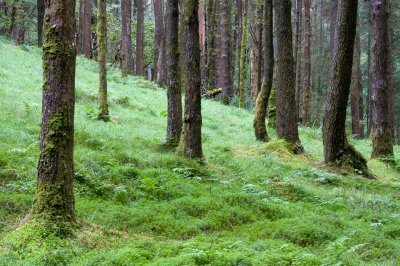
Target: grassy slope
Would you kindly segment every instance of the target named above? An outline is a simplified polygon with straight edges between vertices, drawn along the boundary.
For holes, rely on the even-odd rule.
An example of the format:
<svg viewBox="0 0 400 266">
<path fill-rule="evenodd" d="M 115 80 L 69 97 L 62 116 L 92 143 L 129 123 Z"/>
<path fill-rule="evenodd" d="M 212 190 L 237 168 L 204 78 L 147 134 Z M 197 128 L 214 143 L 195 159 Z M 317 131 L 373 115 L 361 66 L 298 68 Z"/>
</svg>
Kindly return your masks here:
<svg viewBox="0 0 400 266">
<path fill-rule="evenodd" d="M 77 70 L 76 145 L 75 151 L 77 211 L 83 225 L 73 239 L 60 239 L 37 226 L 20 226 L 31 205 L 34 196 L 40 120 L 41 85 L 42 81 L 40 51 L 32 48 L 20 48 L 0 40 L 0 239 L 0 265 L 58 265 L 64 263 L 75 265 L 316 265 L 341 262 L 345 265 L 400 265 L 400 183 L 399 175 L 379 162 L 371 161 L 368 166 L 379 176 L 379 180 L 371 181 L 352 176 L 345 177 L 327 173 L 303 157 L 293 157 L 280 150 L 280 146 L 266 147 L 254 141 L 252 130 L 252 116 L 246 111 L 224 106 L 206 99 L 203 103 L 204 148 L 207 161 L 206 167 L 176 156 L 160 147 L 164 140 L 166 119 L 163 114 L 166 109 L 165 91 L 148 82 L 138 78 L 121 79 L 119 71 L 111 71 L 108 76 L 112 122 L 107 124 L 93 119 L 96 114 L 97 64 L 79 57 Z M 300 129 L 302 141 L 311 158 L 318 162 L 322 156 L 321 133 L 317 130 Z M 370 144 L 367 140 L 353 143 L 366 157 L 370 152 Z M 399 158 L 400 150 L 397 146 L 396 153 Z"/>
</svg>

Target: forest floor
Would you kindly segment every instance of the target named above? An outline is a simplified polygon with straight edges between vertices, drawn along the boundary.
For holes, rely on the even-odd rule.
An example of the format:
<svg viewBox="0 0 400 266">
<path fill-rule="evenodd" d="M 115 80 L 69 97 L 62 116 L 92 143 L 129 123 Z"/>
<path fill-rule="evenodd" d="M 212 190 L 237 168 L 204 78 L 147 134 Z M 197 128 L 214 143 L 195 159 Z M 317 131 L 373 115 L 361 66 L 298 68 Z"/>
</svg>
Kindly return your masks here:
<svg viewBox="0 0 400 266">
<path fill-rule="evenodd" d="M 166 91 L 143 79 L 134 77 L 122 78 L 119 71 L 110 69 L 108 77 L 111 122 L 106 123 L 96 120 L 97 64 L 81 57 L 77 58 L 75 158 L 75 185 L 77 213 L 81 226 L 72 238 L 62 239 L 38 225 L 24 224 L 24 218 L 30 210 L 35 193 L 41 106 L 42 67 L 40 49 L 13 45 L 0 38 L 0 265 L 338 265 L 400 265 L 400 174 L 381 162 L 370 160 L 367 164 L 377 176 L 377 180 L 369 180 L 353 175 L 344 176 L 326 171 L 321 165 L 322 157 L 321 129 L 300 128 L 301 138 L 308 156 L 294 156 L 287 152 L 280 141 L 264 144 L 255 141 L 252 128 L 252 116 L 250 112 L 208 100 L 203 100 L 203 133 L 205 164 L 184 159 L 163 148 L 166 124 Z M 370 140 L 358 141 L 351 139 L 356 148 L 367 158 L 372 150 Z M 400 159 L 400 148 L 396 146 L 396 157 Z"/>
</svg>

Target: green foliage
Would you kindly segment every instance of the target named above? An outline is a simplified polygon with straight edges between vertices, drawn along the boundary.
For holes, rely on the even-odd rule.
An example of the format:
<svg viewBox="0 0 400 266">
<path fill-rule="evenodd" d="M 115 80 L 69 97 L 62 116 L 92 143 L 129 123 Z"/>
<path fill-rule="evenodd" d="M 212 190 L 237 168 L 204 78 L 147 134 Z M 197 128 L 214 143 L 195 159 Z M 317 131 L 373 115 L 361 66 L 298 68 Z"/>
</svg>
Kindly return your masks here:
<svg viewBox="0 0 400 266">
<path fill-rule="evenodd" d="M 77 214 L 81 227 L 76 229 L 73 237 L 63 238 L 37 224 L 26 224 L 26 214 L 30 211 L 36 187 L 36 174 L 41 107 L 41 52 L 34 48 L 29 52 L 0 39 L 0 111 L 0 235 L 0 265 L 308 265 L 397 265 L 400 258 L 399 173 L 377 160 L 370 160 L 367 165 L 378 176 L 378 180 L 367 180 L 352 174 L 345 176 L 330 173 L 313 161 L 322 160 L 322 144 L 318 129 L 300 128 L 300 133 L 307 156 L 295 156 L 288 152 L 286 144 L 282 141 L 275 141 L 267 145 L 255 142 L 252 129 L 252 114 L 248 111 L 207 100 L 203 100 L 203 140 L 206 160 L 204 164 L 177 156 L 170 150 L 164 148 L 166 118 L 163 112 L 166 108 L 165 92 L 152 83 L 133 77 L 122 79 L 119 71 L 111 70 L 109 76 L 111 123 L 103 123 L 91 118 L 92 110 L 96 111 L 97 63 L 79 57 L 76 82 L 77 92 L 75 131 L 75 175 L 74 184 Z M 371 153 L 370 140 L 351 140 L 352 144 L 365 156 Z M 400 148 L 396 147 L 396 158 L 399 158 Z M 276 138 L 275 132 L 271 130 L 271 137 Z"/>
</svg>

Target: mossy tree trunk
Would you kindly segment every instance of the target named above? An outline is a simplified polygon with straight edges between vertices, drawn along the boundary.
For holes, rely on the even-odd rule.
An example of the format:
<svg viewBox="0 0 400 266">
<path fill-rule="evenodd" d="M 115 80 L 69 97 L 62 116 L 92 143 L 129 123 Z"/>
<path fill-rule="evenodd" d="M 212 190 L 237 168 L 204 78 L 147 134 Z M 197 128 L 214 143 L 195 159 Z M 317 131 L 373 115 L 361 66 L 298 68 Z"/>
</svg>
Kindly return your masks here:
<svg viewBox="0 0 400 266">
<path fill-rule="evenodd" d="M 132 0 L 121 0 L 121 9 L 122 43 L 121 51 L 122 67 L 122 75 L 125 76 L 133 74 L 133 68 L 132 47 L 131 29 L 132 19 L 131 20 L 132 13 Z"/>
<path fill-rule="evenodd" d="M 76 221 L 75 214 L 73 187 L 74 166 L 73 161 L 74 133 L 75 71 L 76 58 L 75 35 L 75 0 L 44 0 L 46 5 L 44 31 L 45 35 L 43 47 L 43 72 L 44 78 L 42 108 L 42 119 L 40 135 L 40 155 L 38 167 L 38 174 L 37 195 L 31 213 L 32 220 L 43 222 L 48 226 L 55 226 L 62 230 L 67 229 Z"/>
<path fill-rule="evenodd" d="M 269 99 L 271 94 L 273 79 L 274 58 L 273 35 L 273 7 L 272 0 L 264 0 L 264 36 L 263 40 L 264 44 L 264 61 L 263 82 L 261 90 L 257 98 L 254 118 L 253 123 L 256 139 L 262 141 L 269 141 L 269 138 L 266 125 L 266 118 L 268 114 Z"/>
<path fill-rule="evenodd" d="M 179 0 L 167 0 L 166 23 L 166 41 L 167 63 L 167 83 L 168 87 L 167 91 L 168 105 L 167 130 L 167 145 L 175 147 L 179 144 L 179 142 L 183 125 L 182 120 L 182 98 L 179 83 L 179 31 Z"/>
<path fill-rule="evenodd" d="M 276 67 L 276 116 L 277 134 L 279 138 L 285 139 L 293 145 L 295 154 L 303 153 L 304 151 L 299 138 L 297 122 L 297 113 L 295 108 L 296 104 L 295 95 L 295 79 L 292 40 L 291 11 L 291 0 L 275 0 L 274 4 L 275 10 L 275 23 L 277 28 Z"/>
<path fill-rule="evenodd" d="M 243 21 L 242 34 L 242 41 L 240 49 L 239 68 L 239 107 L 241 108 L 245 108 L 245 91 L 244 84 L 246 71 L 245 66 L 246 50 L 247 38 L 248 16 L 248 0 L 245 0 L 244 7 Z"/>
<path fill-rule="evenodd" d="M 144 0 L 136 0 L 137 8 L 137 21 L 136 42 L 136 61 L 135 74 L 139 76 L 143 76 L 144 74 L 144 10 L 145 12 Z"/>
<path fill-rule="evenodd" d="M 200 63 L 199 27 L 198 12 L 199 0 L 187 0 L 183 8 L 183 19 L 185 35 L 184 69 L 187 83 L 187 87 L 185 99 L 184 128 L 183 155 L 189 158 L 198 159 L 203 158 L 201 128 L 202 124 L 201 105 L 201 86 Z"/>
<path fill-rule="evenodd" d="M 98 119 L 105 121 L 108 121 L 109 117 L 108 103 L 107 98 L 107 71 L 106 67 L 107 45 L 107 21 L 106 12 L 107 5 L 106 0 L 98 0 L 97 28 L 98 48 L 98 53 L 99 75 L 99 89 L 98 93 L 99 105 L 99 112 Z"/>
<path fill-rule="evenodd" d="M 372 104 L 372 135 L 373 143 L 372 158 L 379 158 L 385 160 L 393 160 L 393 155 L 392 135 L 389 112 L 389 100 L 388 96 L 389 90 L 389 83 L 388 79 L 390 54 L 389 45 L 387 40 L 389 40 L 388 15 L 388 0 L 371 0 L 372 6 L 373 40 L 373 62 L 372 77 L 372 94 L 371 98 Z"/>
<path fill-rule="evenodd" d="M 367 176 L 368 172 L 365 159 L 348 143 L 346 135 L 346 113 L 350 90 L 355 36 L 356 36 L 357 13 L 358 1 L 339 0 L 338 7 L 336 25 L 336 30 L 334 44 L 333 59 L 330 76 L 330 87 L 328 91 L 324 117 L 323 132 L 324 155 L 326 164 L 335 165 L 344 168 L 352 168 L 356 169 L 363 174 Z"/>
</svg>

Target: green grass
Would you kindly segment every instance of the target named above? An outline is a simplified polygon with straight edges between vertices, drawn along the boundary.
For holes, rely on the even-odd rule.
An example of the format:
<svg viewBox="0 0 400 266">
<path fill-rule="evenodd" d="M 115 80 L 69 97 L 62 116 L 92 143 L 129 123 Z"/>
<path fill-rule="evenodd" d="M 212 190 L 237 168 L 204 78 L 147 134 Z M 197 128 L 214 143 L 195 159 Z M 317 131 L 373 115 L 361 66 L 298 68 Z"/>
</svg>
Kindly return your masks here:
<svg viewBox="0 0 400 266">
<path fill-rule="evenodd" d="M 377 161 L 369 161 L 369 167 L 378 176 L 378 180 L 368 180 L 352 175 L 344 176 L 327 172 L 315 162 L 322 161 L 321 132 L 316 129 L 299 129 L 308 156 L 293 156 L 285 152 L 280 141 L 267 145 L 255 142 L 252 130 L 252 113 L 208 100 L 203 100 L 203 138 L 206 161 L 204 165 L 178 157 L 172 152 L 163 149 L 166 124 L 166 92 L 152 83 L 136 77 L 122 78 L 119 71 L 110 69 L 108 77 L 111 123 L 96 121 L 97 63 L 78 57 L 76 86 L 75 185 L 77 213 L 82 225 L 72 238 L 62 239 L 39 225 L 24 224 L 24 218 L 30 209 L 35 193 L 41 106 L 41 50 L 29 47 L 17 47 L 0 38 L 0 265 L 337 265 L 400 265 L 400 176 L 395 170 Z M 372 150 L 370 141 L 351 141 L 367 158 Z M 396 147 L 396 157 L 400 158 L 400 148 Z"/>
</svg>

